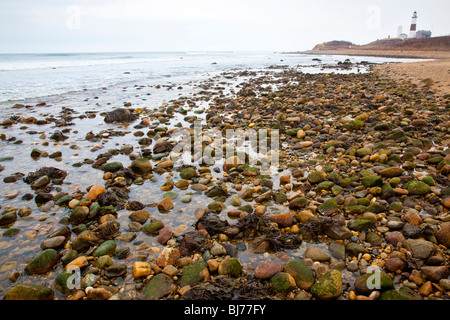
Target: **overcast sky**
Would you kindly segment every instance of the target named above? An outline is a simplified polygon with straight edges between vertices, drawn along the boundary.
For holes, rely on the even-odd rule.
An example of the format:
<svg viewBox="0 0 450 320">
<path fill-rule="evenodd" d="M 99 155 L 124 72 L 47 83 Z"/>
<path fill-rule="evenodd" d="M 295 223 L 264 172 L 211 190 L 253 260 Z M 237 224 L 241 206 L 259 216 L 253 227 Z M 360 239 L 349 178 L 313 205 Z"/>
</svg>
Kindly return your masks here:
<svg viewBox="0 0 450 320">
<path fill-rule="evenodd" d="M 337 1 L 333 0 L 220 0 L 90 0 L 0 0 L 0 53 L 35 52 L 176 51 L 294 51 L 311 49 L 315 44 L 333 40 L 347 40 L 357 44 L 365 44 L 377 39 L 396 36 L 399 26 L 403 26 L 403 32 L 408 33 L 413 11 L 418 11 L 418 30 L 431 30 L 433 36 L 450 35 L 450 0 L 374 0 L 370 1 L 358 0 Z"/>
</svg>

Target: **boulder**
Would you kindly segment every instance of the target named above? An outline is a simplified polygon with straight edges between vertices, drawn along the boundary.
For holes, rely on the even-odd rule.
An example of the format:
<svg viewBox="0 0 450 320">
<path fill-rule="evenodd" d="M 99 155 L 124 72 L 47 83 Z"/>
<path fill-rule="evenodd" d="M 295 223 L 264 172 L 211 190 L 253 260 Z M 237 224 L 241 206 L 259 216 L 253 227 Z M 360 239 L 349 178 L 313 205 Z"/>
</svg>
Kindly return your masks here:
<svg viewBox="0 0 450 320">
<path fill-rule="evenodd" d="M 311 288 L 311 292 L 316 298 L 321 299 L 334 299 L 338 298 L 341 294 L 343 289 L 342 276 L 341 272 L 337 270 L 332 270 L 319 278 L 318 282 L 314 284 Z"/>
<path fill-rule="evenodd" d="M 54 291 L 50 288 L 42 286 L 28 285 L 16 285 L 7 291 L 3 299 L 6 300 L 54 300 Z"/>
<path fill-rule="evenodd" d="M 149 300 L 157 300 L 162 298 L 175 291 L 176 290 L 176 286 L 173 281 L 171 277 L 163 273 L 159 273 L 152 278 L 144 288 L 144 299 Z"/>
<path fill-rule="evenodd" d="M 44 274 L 53 269 L 59 259 L 59 255 L 57 251 L 53 249 L 47 249 L 43 251 L 29 263 L 25 268 L 25 272 L 28 274 Z"/>
<path fill-rule="evenodd" d="M 295 259 L 290 261 L 283 266 L 283 271 L 289 273 L 294 279 L 298 287 L 305 290 L 309 290 L 314 283 L 314 275 L 311 269 L 305 264 L 303 260 L 299 259 Z"/>
</svg>

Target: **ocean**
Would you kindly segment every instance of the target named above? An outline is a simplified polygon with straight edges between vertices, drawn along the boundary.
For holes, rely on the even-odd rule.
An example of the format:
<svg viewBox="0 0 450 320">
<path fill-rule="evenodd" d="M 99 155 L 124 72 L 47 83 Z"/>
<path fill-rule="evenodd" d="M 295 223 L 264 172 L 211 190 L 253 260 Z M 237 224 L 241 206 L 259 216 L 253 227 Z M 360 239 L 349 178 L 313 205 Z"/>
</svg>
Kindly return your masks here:
<svg viewBox="0 0 450 320">
<path fill-rule="evenodd" d="M 60 53 L 38 54 L 0 54 L 0 104 L 8 106 L 12 102 L 23 101 L 57 95 L 133 83 L 148 85 L 171 83 L 182 83 L 188 80 L 198 80 L 207 78 L 226 71 L 240 69 L 258 69 L 274 66 L 299 66 L 304 68 L 304 72 L 333 72 L 334 70 L 320 68 L 321 65 L 333 65 L 348 58 L 352 62 L 368 61 L 375 63 L 410 61 L 413 59 L 403 59 L 371 57 L 320 56 L 297 54 L 288 54 L 269 52 L 149 52 L 145 53 Z M 345 72 L 357 72 L 356 68 Z M 318 57 L 321 61 L 313 60 Z"/>
</svg>

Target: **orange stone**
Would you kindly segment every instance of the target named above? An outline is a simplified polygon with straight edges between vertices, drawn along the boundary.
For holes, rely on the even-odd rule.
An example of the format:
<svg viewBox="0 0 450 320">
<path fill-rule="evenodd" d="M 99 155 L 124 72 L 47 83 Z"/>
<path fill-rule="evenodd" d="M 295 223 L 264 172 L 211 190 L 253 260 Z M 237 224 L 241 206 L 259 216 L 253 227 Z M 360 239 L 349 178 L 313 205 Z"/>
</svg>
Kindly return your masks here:
<svg viewBox="0 0 450 320">
<path fill-rule="evenodd" d="M 164 198 L 160 203 L 159 201 L 157 208 L 163 211 L 167 211 L 173 208 L 175 206 L 170 198 Z"/>
<path fill-rule="evenodd" d="M 139 262 L 135 262 L 132 267 L 132 273 L 134 278 L 137 279 L 137 278 L 146 277 L 151 274 L 151 267 L 149 263 L 147 262 L 141 262 L 137 261 Z"/>
<path fill-rule="evenodd" d="M 79 268 L 80 268 L 84 267 L 88 265 L 88 261 L 86 257 L 85 256 L 81 256 L 79 257 L 78 257 L 66 265 L 65 269 L 68 270 L 69 267 L 71 267 L 75 266 Z"/>
<path fill-rule="evenodd" d="M 87 199 L 92 200 L 90 201 L 95 201 L 97 197 L 101 194 L 106 192 L 106 190 L 104 186 L 99 185 L 95 185 L 91 187 L 88 193 L 85 197 Z"/>
<path fill-rule="evenodd" d="M 161 253 L 156 260 L 156 263 L 159 267 L 164 268 L 169 265 L 173 265 L 180 257 L 180 251 L 176 248 L 172 248 L 166 247 Z"/>
</svg>

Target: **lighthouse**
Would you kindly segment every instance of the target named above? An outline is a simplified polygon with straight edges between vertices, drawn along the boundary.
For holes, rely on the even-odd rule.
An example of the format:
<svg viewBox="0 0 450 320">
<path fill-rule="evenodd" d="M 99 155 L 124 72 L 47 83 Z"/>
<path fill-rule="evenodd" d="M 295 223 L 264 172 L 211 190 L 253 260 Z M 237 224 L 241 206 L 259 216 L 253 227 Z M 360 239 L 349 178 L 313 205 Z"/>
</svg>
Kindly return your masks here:
<svg viewBox="0 0 450 320">
<path fill-rule="evenodd" d="M 414 11 L 412 18 L 411 26 L 410 27 L 409 38 L 416 38 L 416 25 L 417 17 L 417 13 L 418 12 Z"/>
</svg>

